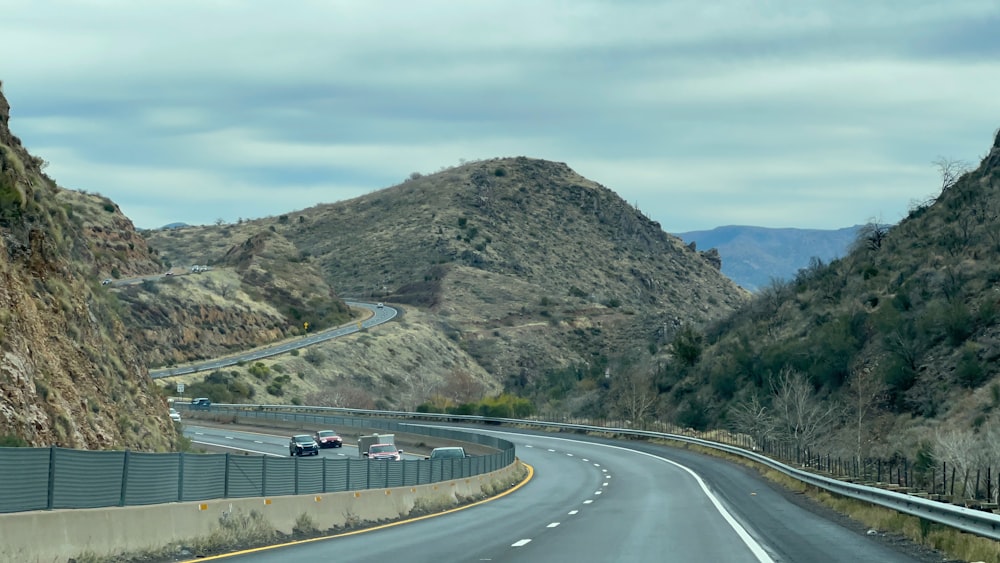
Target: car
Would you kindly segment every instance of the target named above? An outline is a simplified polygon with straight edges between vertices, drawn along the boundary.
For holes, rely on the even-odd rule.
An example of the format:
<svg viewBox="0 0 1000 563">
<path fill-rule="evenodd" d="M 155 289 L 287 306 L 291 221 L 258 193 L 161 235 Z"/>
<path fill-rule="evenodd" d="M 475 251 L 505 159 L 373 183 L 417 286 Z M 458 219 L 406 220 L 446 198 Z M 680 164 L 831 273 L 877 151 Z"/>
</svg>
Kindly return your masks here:
<svg viewBox="0 0 1000 563">
<path fill-rule="evenodd" d="M 174 408 L 170 408 L 169 411 L 169 415 L 172 421 L 175 422 L 181 422 L 181 416 L 179 412 Z"/>
<path fill-rule="evenodd" d="M 342 439 L 334 430 L 320 430 L 314 433 L 313 438 L 318 444 L 320 448 L 340 448 L 344 444 Z"/>
<path fill-rule="evenodd" d="M 382 309 L 380 308 L 384 308 L 384 304 L 380 302 L 378 303 L 377 304 L 377 308 Z"/>
<path fill-rule="evenodd" d="M 102 280 L 101 284 L 105 286 L 110 285 L 112 284 L 113 280 L 109 278 Z"/>
<path fill-rule="evenodd" d="M 386 443 L 372 444 L 368 451 L 363 453 L 363 456 L 371 460 L 382 460 L 399 461 L 401 458 L 402 450 L 397 449 L 394 444 Z"/>
<path fill-rule="evenodd" d="M 202 397 L 192 399 L 189 408 L 192 410 L 209 410 L 211 406 L 211 401 L 207 398 Z"/>
<path fill-rule="evenodd" d="M 168 271 L 163 275 L 168 276 L 173 276 L 174 274 L 174 272 L 172 271 Z"/>
<path fill-rule="evenodd" d="M 434 448 L 429 456 L 425 457 L 425 459 L 433 460 L 438 459 L 444 459 L 463 458 L 468 457 L 463 447 L 440 447 L 438 448 Z"/>
<path fill-rule="evenodd" d="M 289 456 L 318 455 L 320 447 L 311 435 L 305 434 L 291 436 L 289 443 Z"/>
</svg>

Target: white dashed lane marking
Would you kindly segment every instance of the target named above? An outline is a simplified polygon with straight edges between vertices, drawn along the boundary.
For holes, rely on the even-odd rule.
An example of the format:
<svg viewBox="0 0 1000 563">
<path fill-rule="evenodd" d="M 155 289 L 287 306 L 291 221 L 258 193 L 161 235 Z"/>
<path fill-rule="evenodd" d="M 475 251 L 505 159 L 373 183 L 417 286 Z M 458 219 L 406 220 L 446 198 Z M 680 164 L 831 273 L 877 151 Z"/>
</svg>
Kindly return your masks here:
<svg viewBox="0 0 1000 563">
<path fill-rule="evenodd" d="M 532 540 L 530 539 L 522 539 L 512 544 L 512 547 L 521 547 L 527 544 Z"/>
<path fill-rule="evenodd" d="M 549 524 L 548 524 L 547 528 L 554 528 L 560 525 L 560 523 L 558 522 L 554 522 Z"/>
<path fill-rule="evenodd" d="M 579 511 L 577 510 L 571 510 L 568 514 L 570 515 L 574 515 L 578 514 Z"/>
</svg>

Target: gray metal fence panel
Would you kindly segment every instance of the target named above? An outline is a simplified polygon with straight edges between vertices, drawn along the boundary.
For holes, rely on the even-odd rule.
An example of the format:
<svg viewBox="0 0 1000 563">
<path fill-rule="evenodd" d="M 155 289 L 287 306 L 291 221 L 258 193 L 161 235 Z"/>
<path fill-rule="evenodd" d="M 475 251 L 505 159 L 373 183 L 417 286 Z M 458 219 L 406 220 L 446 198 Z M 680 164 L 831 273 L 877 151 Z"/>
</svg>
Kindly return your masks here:
<svg viewBox="0 0 1000 563">
<path fill-rule="evenodd" d="M 178 499 L 179 475 L 181 459 L 180 454 L 160 454 L 152 453 L 132 452 L 127 456 L 125 498 L 125 505 L 141 505 L 173 502 Z"/>
<path fill-rule="evenodd" d="M 295 482 L 297 483 L 297 489 L 295 494 L 311 494 L 324 492 L 323 488 L 325 468 L 332 460 L 323 457 L 312 460 L 300 460 L 296 457 L 297 465 Z"/>
<path fill-rule="evenodd" d="M 387 472 L 386 487 L 401 487 L 404 483 L 404 472 L 405 464 L 398 461 L 387 462 Z"/>
<path fill-rule="evenodd" d="M 207 454 L 203 455 L 181 454 L 181 464 L 182 478 L 178 480 L 180 482 L 181 490 L 179 496 L 179 501 L 196 501 L 223 498 L 225 494 L 226 472 L 226 454 Z"/>
<path fill-rule="evenodd" d="M 284 458 L 262 457 L 264 481 L 263 486 L 264 496 L 291 495 L 296 494 L 296 465 L 301 465 L 306 460 L 298 458 Z M 307 461 L 322 464 L 318 458 Z"/>
<path fill-rule="evenodd" d="M 419 470 L 421 465 L 423 465 L 423 460 L 403 460 L 399 462 L 403 468 L 403 479 L 402 486 L 411 486 L 419 484 Z"/>
<path fill-rule="evenodd" d="M 13 512 L 35 510 L 48 509 L 49 460 L 51 453 L 49 448 L 0 448 L 0 487 L 0 512 Z"/>
<path fill-rule="evenodd" d="M 367 478 L 368 486 L 365 488 L 383 488 L 388 486 L 389 465 L 395 463 L 394 461 L 378 460 L 371 460 L 367 462 Z"/>
<path fill-rule="evenodd" d="M 307 494 L 434 483 L 444 479 L 440 461 L 408 460 L 397 462 L 370 462 L 364 459 L 279 459 L 231 454 L 169 454 L 87 451 L 58 448 L 0 448 L 0 513 L 51 508 L 83 508 L 202 500 L 285 494 Z M 232 413 L 241 418 L 306 422 L 333 428 L 361 427 L 387 433 L 406 432 L 487 445 L 500 449 L 500 453 L 474 457 L 461 464 L 452 464 L 450 474 L 458 478 L 498 469 L 516 460 L 512 443 L 493 437 L 436 427 L 416 426 L 387 419 L 334 416 L 312 412 L 286 412 L 291 408 L 230 406 L 212 406 L 212 411 Z"/>
<path fill-rule="evenodd" d="M 227 454 L 229 458 L 228 462 L 227 483 L 227 497 L 232 498 L 263 496 L 263 478 L 264 456 L 239 456 Z"/>
<path fill-rule="evenodd" d="M 52 508 L 90 508 L 118 506 L 121 502 L 124 460 L 126 453 L 122 451 L 92 451 L 76 450 L 56 447 L 53 452 L 53 457 Z"/>
<path fill-rule="evenodd" d="M 349 490 L 349 486 L 348 481 L 350 460 L 344 459 L 338 460 L 327 460 L 324 467 L 326 485 L 325 492 L 340 492 Z"/>
<path fill-rule="evenodd" d="M 348 465 L 348 490 L 360 490 L 370 488 L 368 478 L 369 462 L 366 460 L 358 460 L 352 459 L 347 461 Z"/>
</svg>

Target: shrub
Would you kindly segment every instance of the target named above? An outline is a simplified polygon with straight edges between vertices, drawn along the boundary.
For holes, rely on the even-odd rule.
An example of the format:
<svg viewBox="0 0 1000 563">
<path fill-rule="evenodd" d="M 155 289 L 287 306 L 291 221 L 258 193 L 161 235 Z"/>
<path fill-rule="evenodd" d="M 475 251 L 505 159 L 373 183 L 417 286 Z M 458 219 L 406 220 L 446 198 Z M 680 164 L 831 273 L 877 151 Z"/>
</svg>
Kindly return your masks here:
<svg viewBox="0 0 1000 563">
<path fill-rule="evenodd" d="M 974 388 L 978 387 L 985 382 L 987 374 L 978 359 L 976 350 L 977 346 L 971 343 L 966 343 L 963 347 L 959 361 L 956 367 L 956 376 L 960 384 L 968 388 Z"/>
<path fill-rule="evenodd" d="M 10 435 L 0 435 L 0 447 L 27 447 L 28 443 L 22 438 L 18 436 Z"/>
<path fill-rule="evenodd" d="M 256 362 L 248 369 L 249 373 L 254 376 L 259 380 L 266 381 L 270 377 L 271 373 L 270 368 L 261 362 Z"/>
</svg>

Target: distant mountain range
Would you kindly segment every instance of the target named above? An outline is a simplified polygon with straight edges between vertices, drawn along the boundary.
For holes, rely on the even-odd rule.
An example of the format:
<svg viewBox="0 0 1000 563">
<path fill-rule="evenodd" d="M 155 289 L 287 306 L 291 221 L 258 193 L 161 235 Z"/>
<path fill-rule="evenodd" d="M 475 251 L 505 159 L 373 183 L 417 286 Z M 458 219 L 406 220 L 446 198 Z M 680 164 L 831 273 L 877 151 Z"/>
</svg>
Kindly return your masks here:
<svg viewBox="0 0 1000 563">
<path fill-rule="evenodd" d="M 815 257 L 827 263 L 846 254 L 856 238 L 860 225 L 833 230 L 755 227 L 751 226 L 724 226 L 709 230 L 674 233 L 687 243 L 694 242 L 698 250 L 717 249 L 722 259 L 722 273 L 747 290 L 754 291 L 766 286 L 774 280 L 790 280 Z"/>
</svg>

